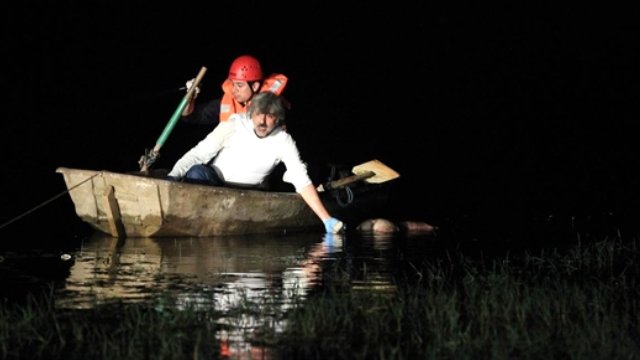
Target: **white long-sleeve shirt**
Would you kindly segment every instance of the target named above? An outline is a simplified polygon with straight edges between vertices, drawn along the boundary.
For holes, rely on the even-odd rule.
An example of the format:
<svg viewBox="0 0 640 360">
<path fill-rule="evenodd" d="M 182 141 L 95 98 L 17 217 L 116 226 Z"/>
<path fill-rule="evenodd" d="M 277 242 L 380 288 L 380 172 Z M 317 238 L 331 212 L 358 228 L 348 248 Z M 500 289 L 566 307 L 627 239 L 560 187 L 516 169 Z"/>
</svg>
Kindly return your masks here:
<svg viewBox="0 0 640 360">
<path fill-rule="evenodd" d="M 274 169 L 282 160 L 286 168 L 283 177 L 283 181 L 293 184 L 297 192 L 306 186 L 312 183 L 308 175 L 306 164 L 301 160 L 299 152 L 295 142 L 291 135 L 280 128 L 276 128 L 273 132 L 264 138 L 260 138 L 255 134 L 252 120 L 245 114 L 234 114 L 226 121 L 221 123 L 204 139 L 182 156 L 176 163 L 168 175 L 175 177 L 182 178 L 191 167 L 195 165 L 208 163 L 214 157 L 213 165 L 221 172 L 225 182 L 252 185 L 259 185 Z"/>
</svg>

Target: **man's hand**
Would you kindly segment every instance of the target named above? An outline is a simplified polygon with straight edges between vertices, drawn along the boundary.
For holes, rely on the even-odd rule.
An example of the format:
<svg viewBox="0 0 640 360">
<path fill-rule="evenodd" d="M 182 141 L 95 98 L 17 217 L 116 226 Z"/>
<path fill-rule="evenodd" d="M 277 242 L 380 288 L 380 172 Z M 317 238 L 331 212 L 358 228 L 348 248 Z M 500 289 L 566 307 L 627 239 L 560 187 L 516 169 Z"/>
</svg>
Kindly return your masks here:
<svg viewBox="0 0 640 360">
<path fill-rule="evenodd" d="M 339 220 L 332 217 L 331 217 L 324 221 L 325 231 L 328 233 L 339 233 L 343 231 L 344 231 L 345 227 L 342 221 Z"/>
<path fill-rule="evenodd" d="M 186 91 L 189 92 L 195 81 L 195 78 L 192 79 L 186 82 Z M 199 86 L 196 86 L 194 94 L 192 98 L 195 99 L 198 95 L 200 93 L 200 89 Z"/>
</svg>

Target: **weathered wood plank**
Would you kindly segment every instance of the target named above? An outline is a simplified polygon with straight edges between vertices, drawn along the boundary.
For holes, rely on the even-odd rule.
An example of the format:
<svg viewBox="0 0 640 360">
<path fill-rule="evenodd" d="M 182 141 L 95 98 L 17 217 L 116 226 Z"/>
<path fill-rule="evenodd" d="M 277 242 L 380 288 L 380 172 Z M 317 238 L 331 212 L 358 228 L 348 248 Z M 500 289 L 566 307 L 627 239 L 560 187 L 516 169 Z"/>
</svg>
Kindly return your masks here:
<svg viewBox="0 0 640 360">
<path fill-rule="evenodd" d="M 105 209 L 110 230 L 112 237 L 122 238 L 127 236 L 121 219 L 121 215 L 113 186 L 108 186 L 104 195 L 104 201 Z"/>
</svg>

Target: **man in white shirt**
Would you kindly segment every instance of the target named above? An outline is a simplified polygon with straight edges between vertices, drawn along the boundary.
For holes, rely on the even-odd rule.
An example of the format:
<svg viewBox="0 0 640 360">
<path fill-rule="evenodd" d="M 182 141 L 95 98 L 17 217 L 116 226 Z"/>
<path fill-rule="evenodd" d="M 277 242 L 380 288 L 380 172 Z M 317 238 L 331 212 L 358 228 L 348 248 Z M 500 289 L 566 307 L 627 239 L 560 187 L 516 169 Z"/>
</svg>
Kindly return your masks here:
<svg viewBox="0 0 640 360">
<path fill-rule="evenodd" d="M 168 175 L 169 180 L 181 180 L 187 182 L 219 186 L 228 186 L 252 188 L 260 188 L 267 177 L 281 161 L 285 164 L 286 170 L 283 176 L 283 181 L 291 183 L 308 205 L 323 222 L 327 232 L 334 233 L 342 231 L 344 226 L 342 222 L 332 217 L 323 205 L 315 188 L 308 175 L 306 164 L 302 161 L 294 139 L 282 127 L 285 116 L 285 107 L 282 98 L 270 92 L 264 92 L 255 95 L 250 104 L 247 113 L 232 115 L 228 121 L 222 122 L 204 139 L 180 158 Z"/>
</svg>

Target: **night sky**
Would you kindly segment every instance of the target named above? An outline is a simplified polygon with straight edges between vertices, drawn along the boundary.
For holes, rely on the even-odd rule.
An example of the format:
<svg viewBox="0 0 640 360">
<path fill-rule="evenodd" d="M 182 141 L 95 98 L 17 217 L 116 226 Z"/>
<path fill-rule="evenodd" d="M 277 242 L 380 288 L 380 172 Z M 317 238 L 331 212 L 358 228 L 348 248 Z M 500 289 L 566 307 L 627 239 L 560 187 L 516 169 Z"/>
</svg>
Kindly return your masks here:
<svg viewBox="0 0 640 360">
<path fill-rule="evenodd" d="M 356 7 L 332 2 L 308 1 L 292 5 L 212 2 L 208 7 L 184 1 L 178 6 L 152 4 L 143 6 L 122 1 L 96 2 L 63 1 L 42 5 L 13 3 L 3 11 L 3 93 L 5 116 L 1 124 L 3 161 L 2 222 L 65 190 L 63 179 L 54 170 L 59 166 L 120 171 L 138 171 L 137 159 L 155 142 L 185 93 L 178 90 L 204 66 L 208 67 L 200 97 L 218 97 L 230 63 L 236 56 L 247 53 L 260 58 L 265 72 L 282 72 L 290 78 L 285 95 L 293 104 L 287 123 L 314 175 L 320 180 L 329 163 L 354 165 L 376 158 L 400 172 L 395 200 L 414 217 L 434 223 L 448 216 L 476 216 L 488 221 L 506 221 L 515 217 L 591 215 L 612 211 L 632 220 L 638 213 L 638 110 L 640 51 L 638 22 L 627 9 L 532 4 L 489 7 L 485 4 L 458 6 L 394 2 Z M 159 166 L 167 168 L 211 129 L 179 123 L 161 150 Z M 61 211 L 54 212 L 61 224 L 77 221 L 67 198 Z M 42 216 L 50 220 L 53 211 L 44 210 Z"/>
</svg>

